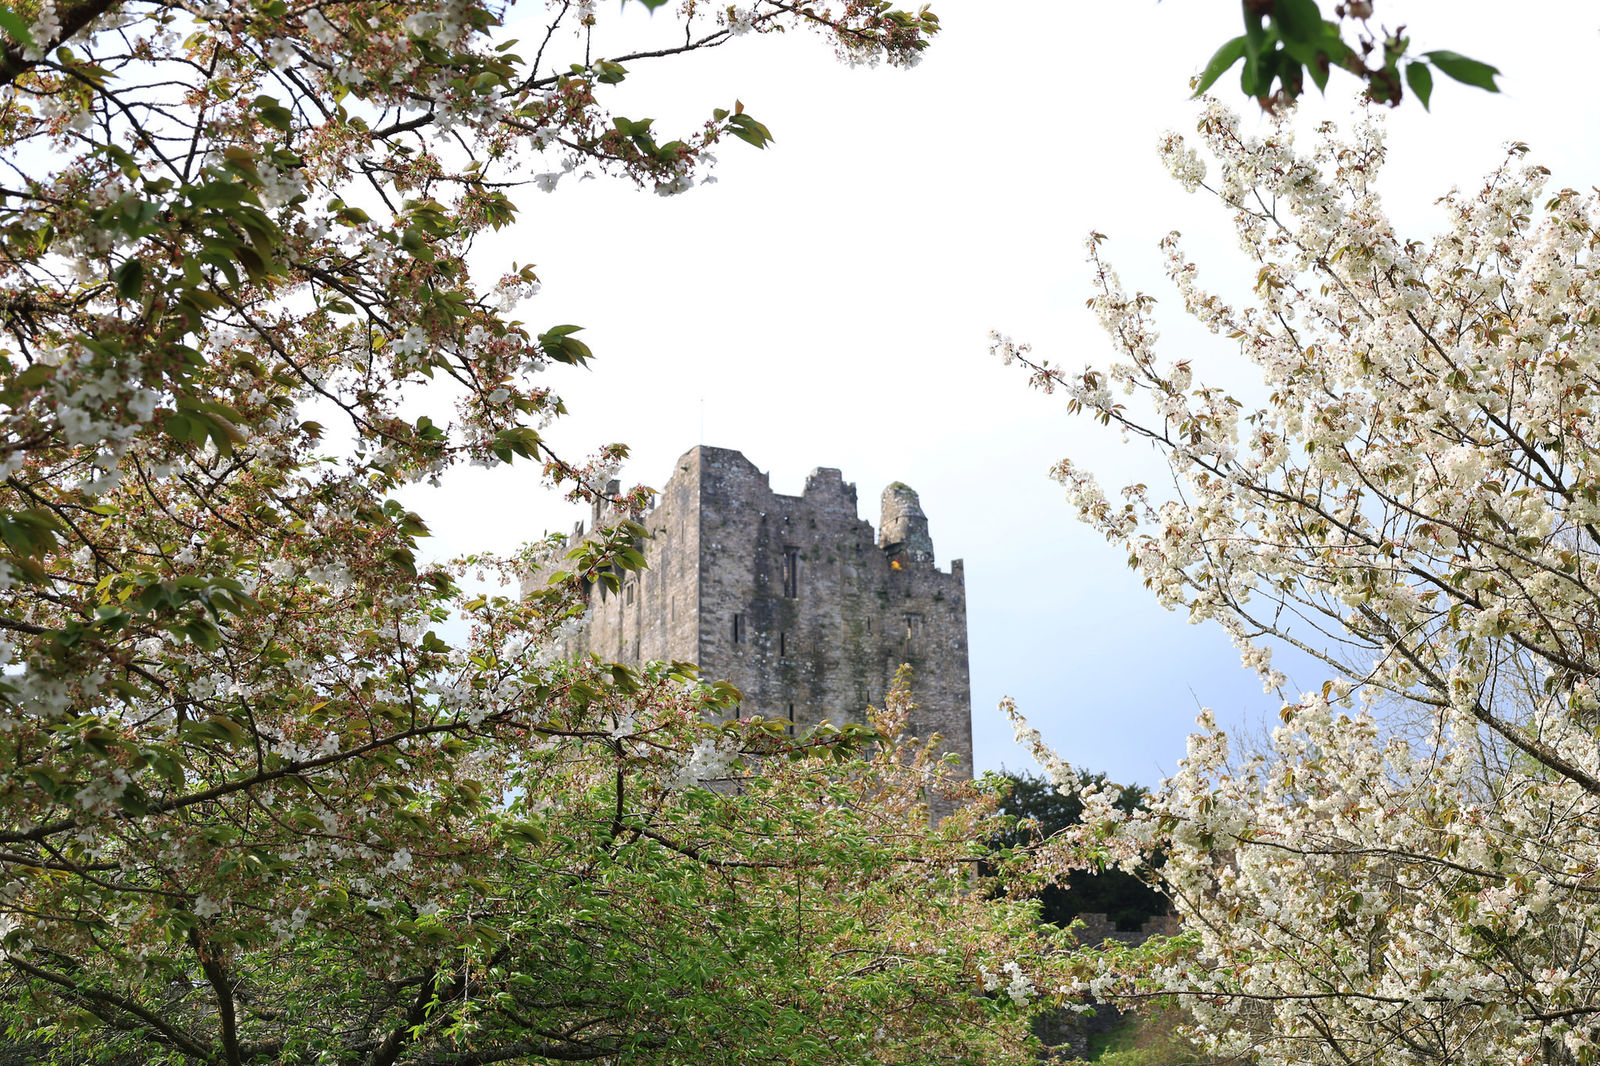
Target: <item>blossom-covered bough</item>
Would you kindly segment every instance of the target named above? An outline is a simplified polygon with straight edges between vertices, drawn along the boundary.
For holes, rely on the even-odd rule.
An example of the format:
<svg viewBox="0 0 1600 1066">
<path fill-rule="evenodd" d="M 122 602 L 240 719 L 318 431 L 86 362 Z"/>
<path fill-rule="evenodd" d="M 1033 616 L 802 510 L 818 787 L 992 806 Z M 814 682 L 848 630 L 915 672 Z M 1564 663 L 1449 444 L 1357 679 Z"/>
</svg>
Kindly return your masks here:
<svg viewBox="0 0 1600 1066">
<path fill-rule="evenodd" d="M 1188 360 L 1158 360 L 1150 296 L 1125 293 L 1092 238 L 1096 309 L 1120 356 L 1112 366 L 1071 373 L 1000 337 L 996 350 L 1030 368 L 1035 386 L 1065 392 L 1071 407 L 1154 445 L 1169 460 L 1177 493 L 1161 501 L 1140 485 L 1108 500 L 1089 472 L 1066 460 L 1055 470 L 1083 518 L 1124 549 L 1162 604 L 1223 625 L 1271 692 L 1287 684 L 1271 663 L 1272 646 L 1291 645 L 1324 663 L 1331 678 L 1317 690 L 1283 700 L 1282 723 L 1263 750 L 1238 753 L 1206 714 L 1179 771 L 1139 813 L 1123 815 L 1101 796 L 1098 816 L 1039 860 L 1045 872 L 1163 854 L 1160 878 L 1184 921 L 1183 935 L 1142 951 L 1080 957 L 1039 984 L 1116 1000 L 1175 993 L 1205 1038 L 1265 1063 L 1581 1063 L 1600 1057 L 1600 967 L 1593 933 L 1600 920 L 1600 403 L 1600 198 L 1550 187 L 1519 144 L 1478 190 L 1445 195 L 1446 229 L 1429 242 L 1403 239 L 1385 216 L 1373 184 L 1385 156 L 1380 128 L 1364 122 L 1346 137 L 1325 126 L 1311 147 L 1296 147 L 1287 121 L 1254 138 L 1213 103 L 1197 127 L 1216 174 L 1176 135 L 1162 149 L 1177 180 L 1216 196 L 1233 215 L 1242 249 L 1255 258 L 1254 299 L 1239 308 L 1204 288 L 1174 233 L 1165 243 L 1168 273 L 1189 314 L 1237 345 L 1262 379 L 1259 405 L 1193 380 Z M 1037 734 L 1018 725 L 1047 761 L 1054 759 Z"/>
<path fill-rule="evenodd" d="M 520 191 L 557 188 L 565 174 L 614 174 L 668 194 L 690 187 L 728 136 L 762 146 L 771 134 L 735 103 L 675 138 L 602 103 L 633 66 L 790 28 L 821 31 L 848 60 L 913 63 L 938 23 L 873 0 L 721 7 L 691 2 L 654 13 L 682 32 L 647 55 L 611 54 L 596 4 L 559 1 L 518 10 L 491 3 L 68 2 L 16 5 L 33 41 L 6 45 L 0 58 L 0 1032 L 42 1061 L 460 1063 L 511 1061 L 1010 1061 L 1017 1032 L 975 990 L 1017 915 L 1009 905 L 979 906 L 969 871 L 992 806 L 903 732 L 903 706 L 866 725 L 791 738 L 772 724 L 728 719 L 737 695 L 676 663 L 635 671 L 553 655 L 583 612 L 583 588 L 641 563 L 629 522 L 582 546 L 539 545 L 519 559 L 468 561 L 510 576 L 565 566 L 545 590 L 520 601 L 461 592 L 458 570 L 425 561 L 425 521 L 395 500 L 396 489 L 461 465 L 533 460 L 555 484 L 592 500 L 605 491 L 622 448 L 576 463 L 552 452 L 543 429 L 563 408 L 543 372 L 590 358 L 573 325 L 526 325 L 537 275 L 471 255 L 477 235 L 513 222 Z M 941 793 L 971 801 L 932 828 L 925 801 Z M 446 640 L 454 614 L 470 617 L 470 637 Z M 639 488 L 610 500 L 624 513 L 648 496 Z"/>
</svg>

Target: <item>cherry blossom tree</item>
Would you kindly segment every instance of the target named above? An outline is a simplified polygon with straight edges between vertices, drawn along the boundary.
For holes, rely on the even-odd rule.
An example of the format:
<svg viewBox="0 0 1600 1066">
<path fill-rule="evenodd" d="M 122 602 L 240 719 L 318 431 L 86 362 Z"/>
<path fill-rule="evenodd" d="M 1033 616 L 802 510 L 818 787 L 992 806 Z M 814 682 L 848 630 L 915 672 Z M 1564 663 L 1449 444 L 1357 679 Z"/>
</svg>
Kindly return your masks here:
<svg viewBox="0 0 1600 1066">
<path fill-rule="evenodd" d="M 1600 433 L 1595 396 L 1600 386 L 1600 196 L 1551 187 L 1519 144 L 1477 190 L 1444 194 L 1445 229 L 1430 241 L 1405 238 L 1386 217 L 1375 184 L 1385 157 L 1381 126 L 1365 121 L 1346 137 L 1328 127 L 1302 148 L 1285 122 L 1254 138 L 1222 106 L 1208 104 L 1197 126 L 1209 163 L 1181 137 L 1168 136 L 1161 151 L 1180 184 L 1218 199 L 1253 265 L 1252 296 L 1240 307 L 1205 286 L 1175 232 L 1163 244 L 1168 274 L 1186 311 L 1241 352 L 1260 382 L 1200 382 L 1189 359 L 1158 357 L 1153 297 L 1124 290 L 1092 237 L 1096 310 L 1118 355 L 1111 365 L 1070 372 L 1001 337 L 995 347 L 1076 410 L 1155 447 L 1168 460 L 1176 491 L 1165 498 L 1138 484 L 1108 498 L 1089 471 L 1067 459 L 1055 471 L 1081 516 L 1122 548 L 1161 604 L 1222 625 L 1282 704 L 1282 723 L 1263 750 L 1236 750 L 1207 713 L 1178 772 L 1131 816 L 1115 809 L 1113 788 L 1089 798 L 1084 829 L 1058 838 L 1036 859 L 1047 877 L 1103 862 L 1135 869 L 1154 848 L 1165 855 L 1159 878 L 1183 919 L 1182 935 L 1138 949 L 1060 956 L 1038 980 L 1068 997 L 1087 991 L 1123 1004 L 1174 995 L 1215 1050 L 1270 1063 L 1594 1063 L 1600 984 L 1592 933 L 1600 914 L 1600 748 L 1597 743 Z M 1272 664 L 1272 648 L 1289 645 L 1321 662 L 1330 677 L 1319 689 L 1293 696 Z M 1019 718 L 1020 733 L 1064 781 L 1071 772 Z"/>
<path fill-rule="evenodd" d="M 676 136 L 604 104 L 633 67 L 790 29 L 819 32 L 846 61 L 911 65 L 937 29 L 936 17 L 872 0 L 677 6 L 678 43 L 642 54 L 616 53 L 593 2 L 530 4 L 535 32 L 513 43 L 505 24 L 529 13 L 489 3 L 43 1 L 13 5 L 26 25 L 0 59 L 0 860 L 0 1036 L 60 1062 L 475 1064 L 509 1061 L 1014 1061 L 1024 1045 L 1010 997 L 979 994 L 1029 934 L 1026 907 L 984 899 L 971 874 L 995 804 L 903 732 L 903 696 L 873 721 L 792 739 L 774 724 L 730 718 L 738 694 L 675 663 L 641 669 L 556 659 L 560 638 L 582 623 L 586 590 L 642 563 L 626 514 L 649 496 L 643 487 L 607 499 L 617 523 L 584 544 L 543 543 L 512 559 L 426 560 L 426 521 L 394 498 L 403 485 L 446 477 L 459 464 L 535 463 L 558 488 L 599 500 L 624 448 L 573 461 L 552 450 L 546 424 L 564 411 L 550 372 L 592 357 L 573 324 L 527 324 L 539 282 L 531 267 L 483 261 L 473 241 L 515 220 L 521 198 L 596 173 L 675 195 L 695 184 L 730 137 L 761 147 L 772 135 L 734 100 Z M 543 590 L 519 600 L 463 592 L 462 570 L 555 571 Z M 932 800 L 965 803 L 935 827 L 926 815 Z"/>
</svg>

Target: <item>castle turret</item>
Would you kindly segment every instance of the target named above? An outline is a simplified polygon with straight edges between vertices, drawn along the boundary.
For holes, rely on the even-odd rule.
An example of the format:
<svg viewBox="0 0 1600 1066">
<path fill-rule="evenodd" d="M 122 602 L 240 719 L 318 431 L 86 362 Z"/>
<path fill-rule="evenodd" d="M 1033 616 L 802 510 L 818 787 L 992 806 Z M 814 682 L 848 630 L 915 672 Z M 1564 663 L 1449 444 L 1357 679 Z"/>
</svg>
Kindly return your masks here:
<svg viewBox="0 0 1600 1066">
<path fill-rule="evenodd" d="M 921 507 L 918 495 L 913 489 L 901 482 L 893 482 L 883 491 L 881 502 L 880 545 L 886 553 L 920 562 L 933 562 L 934 554 L 927 518 Z"/>
</svg>

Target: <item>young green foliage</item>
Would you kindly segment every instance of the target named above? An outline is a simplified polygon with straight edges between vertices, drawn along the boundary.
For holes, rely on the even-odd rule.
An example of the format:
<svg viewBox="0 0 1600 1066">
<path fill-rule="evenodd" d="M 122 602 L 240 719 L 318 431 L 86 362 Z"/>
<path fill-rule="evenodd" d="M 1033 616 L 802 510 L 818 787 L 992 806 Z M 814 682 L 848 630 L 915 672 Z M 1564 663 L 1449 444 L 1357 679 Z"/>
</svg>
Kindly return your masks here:
<svg viewBox="0 0 1600 1066">
<path fill-rule="evenodd" d="M 1303 92 L 1308 77 L 1319 91 L 1325 91 L 1332 69 L 1343 69 L 1365 83 L 1365 95 L 1375 102 L 1398 106 L 1408 86 L 1427 110 L 1434 83 L 1430 65 L 1456 81 L 1492 92 L 1500 91 L 1494 80 L 1500 72 L 1494 67 L 1447 50 L 1433 50 L 1408 59 L 1411 42 L 1402 27 L 1394 31 L 1371 29 L 1372 2 L 1353 0 L 1335 5 L 1333 19 L 1324 18 L 1316 0 L 1243 0 L 1244 33 L 1225 42 L 1213 55 L 1193 84 L 1195 97 L 1207 92 L 1226 71 L 1241 63 L 1240 90 L 1269 110 L 1289 105 Z M 1345 39 L 1345 22 L 1356 25 L 1352 39 Z"/>
<path fill-rule="evenodd" d="M 623 446 L 575 462 L 552 447 L 545 424 L 565 411 L 549 376 L 593 357 L 577 328 L 531 302 L 540 284 L 531 266 L 483 263 L 474 240 L 515 220 L 519 201 L 581 169 L 675 195 L 695 185 L 724 138 L 767 144 L 771 133 L 737 106 L 673 136 L 608 111 L 607 96 L 637 65 L 794 28 L 820 33 L 846 56 L 912 64 L 938 27 L 933 15 L 857 0 L 654 12 L 682 43 L 652 55 L 593 57 L 612 38 L 597 5 L 556 0 L 533 47 L 503 39 L 501 5 L 233 0 L 208 4 L 28 0 L 0 56 L 0 152 L 10 171 L 0 206 L 0 709 L 0 1027 L 35 1062 L 459 1064 L 499 1061 L 1021 1061 L 1026 1040 L 980 985 L 979 968 L 1029 923 L 1022 907 L 984 901 L 969 875 L 993 806 L 886 717 L 792 739 L 770 724 L 729 719 L 739 694 L 676 663 L 635 669 L 561 658 L 594 583 L 643 564 L 631 522 L 649 490 L 611 488 Z M 427 521 L 396 498 L 403 485 L 520 461 L 539 463 L 546 481 L 620 516 L 595 542 L 541 544 L 515 560 L 440 564 L 426 555 Z M 570 566 L 519 601 L 463 590 L 464 571 L 494 566 L 504 581 Z M 970 802 L 934 827 L 926 815 L 930 793 Z"/>
</svg>

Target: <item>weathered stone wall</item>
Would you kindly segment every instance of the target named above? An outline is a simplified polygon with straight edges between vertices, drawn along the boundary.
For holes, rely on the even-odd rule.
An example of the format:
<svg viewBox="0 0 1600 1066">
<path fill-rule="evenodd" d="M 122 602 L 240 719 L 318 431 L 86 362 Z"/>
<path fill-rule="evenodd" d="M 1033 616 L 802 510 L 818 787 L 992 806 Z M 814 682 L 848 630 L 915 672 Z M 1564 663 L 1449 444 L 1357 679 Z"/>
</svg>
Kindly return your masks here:
<svg viewBox="0 0 1600 1066">
<path fill-rule="evenodd" d="M 647 570 L 625 575 L 623 586 L 615 593 L 599 585 L 590 591 L 590 620 L 585 632 L 568 652 L 591 652 L 611 661 L 636 664 L 653 660 L 699 662 L 699 476 L 698 467 L 681 463 L 657 499 L 657 506 L 640 521 L 653 536 L 641 547 L 650 561 Z M 584 531 L 580 528 L 573 537 L 581 537 Z"/>
<path fill-rule="evenodd" d="M 958 559 L 946 573 L 937 568 L 925 518 L 914 490 L 897 483 L 884 492 L 884 523 L 898 539 L 879 544 L 869 523 L 858 518 L 856 492 L 834 468 L 813 470 L 800 497 L 773 493 L 768 478 L 738 451 L 699 446 L 679 459 L 653 510 L 641 520 L 654 536 L 643 547 L 650 568 L 629 578 L 618 595 L 594 591 L 593 618 L 576 651 L 589 651 L 626 663 L 678 658 L 698 663 L 706 676 L 732 681 L 745 696 L 740 714 L 793 720 L 799 729 L 822 721 L 859 721 L 867 704 L 881 701 L 899 664 L 912 665 L 912 692 L 919 706 L 912 723 L 918 735 L 942 734 L 946 748 L 971 765 L 970 697 L 963 569 Z"/>
</svg>

